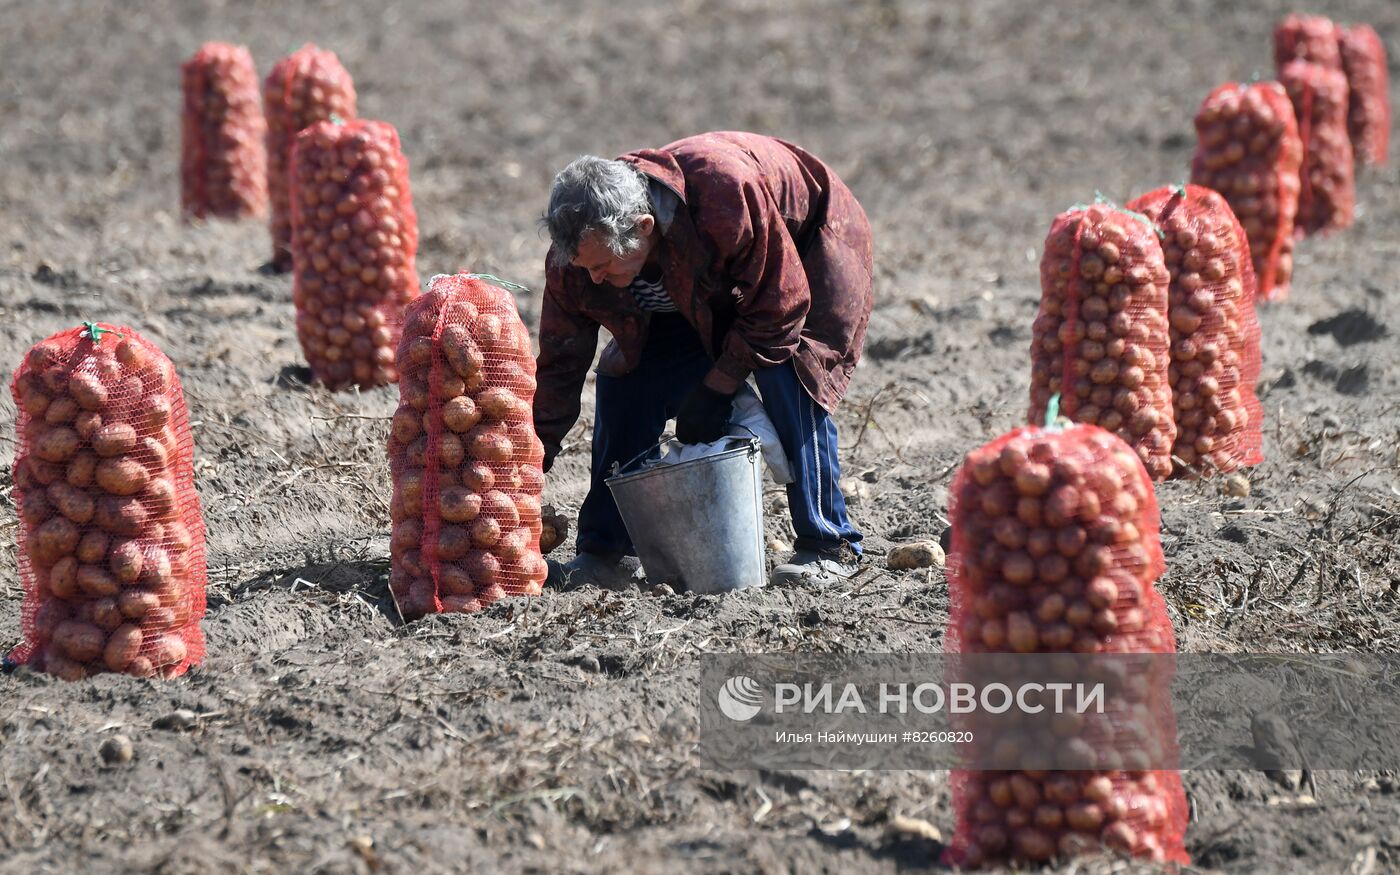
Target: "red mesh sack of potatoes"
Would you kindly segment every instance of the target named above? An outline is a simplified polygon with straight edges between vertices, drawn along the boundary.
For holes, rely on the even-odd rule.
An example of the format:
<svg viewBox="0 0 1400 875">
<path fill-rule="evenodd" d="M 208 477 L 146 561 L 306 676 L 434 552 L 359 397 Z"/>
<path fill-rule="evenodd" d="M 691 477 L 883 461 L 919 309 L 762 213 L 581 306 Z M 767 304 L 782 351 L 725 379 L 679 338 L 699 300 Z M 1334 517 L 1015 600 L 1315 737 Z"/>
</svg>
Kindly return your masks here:
<svg viewBox="0 0 1400 875">
<path fill-rule="evenodd" d="M 19 565 L 24 594 L 21 611 L 24 641 L 9 657 L 71 681 L 107 670 L 142 676 L 175 677 L 203 658 L 204 644 L 200 624 L 205 608 L 204 524 L 193 480 L 192 442 L 183 394 L 172 364 L 158 348 L 129 329 L 90 324 L 58 333 L 33 347 L 15 373 L 12 389 L 19 411 L 19 444 L 14 467 L 15 496 L 20 518 Z"/>
<path fill-rule="evenodd" d="M 1327 67 L 1304 61 L 1291 61 L 1281 69 L 1280 78 L 1293 104 L 1303 145 L 1303 160 L 1295 236 L 1325 233 L 1349 227 L 1353 223 L 1355 202 L 1354 156 L 1347 126 L 1349 91 L 1345 74 L 1341 69 Z"/>
<path fill-rule="evenodd" d="M 1072 426 L 1018 429 L 967 454 L 950 490 L 949 510 L 953 539 L 947 565 L 951 610 L 944 648 L 951 654 L 1015 653 L 1044 655 L 1072 653 L 1118 659 L 1124 654 L 1172 654 L 1177 649 L 1165 605 L 1154 584 L 1165 568 L 1158 535 L 1158 509 L 1152 485 L 1138 455 L 1119 438 L 1096 426 Z M 951 777 L 957 826 L 944 860 L 969 869 L 1000 862 L 1033 863 L 1107 847 L 1148 860 L 1188 862 L 1182 842 L 1187 811 L 1179 774 L 1089 749 L 1083 767 L 1073 770 L 958 770 Z M 1174 719 L 1162 737 L 1175 757 Z M 994 740 L 979 732 L 973 745 L 993 745 Z M 1150 695 L 1169 696 L 1168 688 L 1159 687 Z"/>
<path fill-rule="evenodd" d="M 1334 68 L 1341 68 L 1340 41 L 1341 29 L 1327 17 L 1295 14 L 1286 15 L 1274 29 L 1274 55 L 1276 67 L 1280 69 L 1286 64 L 1295 60 L 1303 60 Z"/>
<path fill-rule="evenodd" d="M 351 77 L 334 54 L 309 43 L 276 63 L 263 84 L 263 98 L 267 127 L 267 165 L 268 187 L 271 205 L 270 226 L 273 247 L 272 262 L 276 269 L 286 271 L 292 267 L 291 243 L 292 215 L 290 188 L 291 154 L 297 135 L 312 124 L 335 116 L 348 120 L 356 117 L 356 95 Z"/>
<path fill-rule="evenodd" d="M 1063 413 L 1073 421 L 1099 425 L 1122 436 L 1140 456 L 1154 479 L 1164 479 L 1172 473 L 1171 450 L 1175 435 L 1168 378 L 1167 272 L 1155 229 L 1146 218 L 1105 203 L 1073 208 L 1057 216 L 1047 237 L 1041 264 L 1042 295 L 1039 312 L 1033 326 L 1030 422 L 1043 421 L 1051 396 L 1061 394 Z"/>
<path fill-rule="evenodd" d="M 1357 25 L 1343 31 L 1341 46 L 1342 62 L 1350 90 L 1348 117 L 1348 127 L 1356 160 L 1361 163 L 1379 166 L 1387 163 L 1391 117 L 1389 101 L 1387 56 L 1384 45 L 1376 31 L 1368 25 Z"/>
<path fill-rule="evenodd" d="M 184 63 L 181 68 L 184 100 L 182 120 L 181 179 L 182 211 L 186 216 L 232 218 L 261 215 L 267 208 L 266 156 L 265 147 L 266 126 L 259 101 L 257 74 L 251 56 L 245 47 L 209 41 Z"/>
<path fill-rule="evenodd" d="M 1203 475 L 1255 465 L 1262 461 L 1262 409 L 1254 390 L 1261 368 L 1260 331 L 1254 308 L 1255 278 L 1246 235 L 1223 197 L 1211 189 L 1191 185 L 1158 189 L 1131 202 L 1128 207 L 1151 218 L 1161 230 L 1164 256 L 1170 277 L 1169 310 L 1171 361 L 1169 371 L 1177 433 L 1173 452 L 1177 475 Z"/>
<path fill-rule="evenodd" d="M 443 611 L 472 612 L 506 596 L 540 593 L 547 569 L 540 549 L 543 448 L 534 431 L 532 413 L 536 369 L 528 335 L 509 292 L 472 274 L 434 277 L 430 290 L 409 305 L 398 351 L 400 404 L 393 418 L 388 446 L 393 481 L 391 589 L 405 619 Z"/>
<path fill-rule="evenodd" d="M 1262 82 L 1246 85 L 1230 82 L 1215 88 L 1202 103 L 1194 119 L 1199 141 L 1192 161 L 1191 182 L 1215 190 L 1225 198 L 1247 234 L 1260 300 L 1275 301 L 1287 298 L 1293 271 L 1294 228 L 1298 205 L 1303 148 L 1291 102 L 1279 82 Z"/>
<path fill-rule="evenodd" d="M 385 122 L 357 120 L 346 122 L 320 121 L 299 134 L 292 160 L 291 186 L 293 219 L 293 292 L 298 336 L 314 377 L 334 390 L 354 384 L 366 388 L 397 380 L 394 358 L 403 306 L 419 292 L 415 261 L 419 234 L 409 186 L 408 166 L 394 128 Z"/>
</svg>

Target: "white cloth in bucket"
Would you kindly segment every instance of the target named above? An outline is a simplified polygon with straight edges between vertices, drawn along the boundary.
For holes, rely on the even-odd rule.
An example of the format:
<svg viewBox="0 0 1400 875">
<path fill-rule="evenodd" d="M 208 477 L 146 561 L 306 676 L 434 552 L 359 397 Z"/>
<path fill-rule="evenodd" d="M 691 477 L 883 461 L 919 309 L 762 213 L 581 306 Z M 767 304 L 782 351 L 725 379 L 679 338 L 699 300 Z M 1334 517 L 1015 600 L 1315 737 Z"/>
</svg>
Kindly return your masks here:
<svg viewBox="0 0 1400 875">
<path fill-rule="evenodd" d="M 755 436 L 760 442 L 763 456 L 772 477 L 778 485 L 793 483 L 795 479 L 773 423 L 763 406 L 759 396 L 746 382 L 741 387 L 735 398 L 728 433 L 735 436 Z"/>
<path fill-rule="evenodd" d="M 734 399 L 728 430 L 729 437 L 757 438 L 769 473 L 777 484 L 784 485 L 794 482 L 794 476 L 771 419 L 766 412 L 757 393 L 745 382 L 740 388 Z M 674 464 L 706 457 L 733 448 L 728 436 L 711 443 L 686 445 L 672 438 L 662 445 L 663 454 L 660 458 L 644 463 L 643 468 Z"/>
</svg>

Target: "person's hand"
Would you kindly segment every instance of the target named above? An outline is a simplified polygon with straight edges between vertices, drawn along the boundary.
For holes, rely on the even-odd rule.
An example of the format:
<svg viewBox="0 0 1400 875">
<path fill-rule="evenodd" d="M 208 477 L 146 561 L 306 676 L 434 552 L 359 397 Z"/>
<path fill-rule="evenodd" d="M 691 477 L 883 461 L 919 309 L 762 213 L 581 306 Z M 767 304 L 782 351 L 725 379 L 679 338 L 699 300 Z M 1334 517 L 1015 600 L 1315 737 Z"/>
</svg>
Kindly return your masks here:
<svg viewBox="0 0 1400 875">
<path fill-rule="evenodd" d="M 717 391 L 702 383 L 683 402 L 677 416 L 676 437 L 682 444 L 697 444 L 713 442 L 723 436 L 731 413 L 734 394 Z"/>
</svg>

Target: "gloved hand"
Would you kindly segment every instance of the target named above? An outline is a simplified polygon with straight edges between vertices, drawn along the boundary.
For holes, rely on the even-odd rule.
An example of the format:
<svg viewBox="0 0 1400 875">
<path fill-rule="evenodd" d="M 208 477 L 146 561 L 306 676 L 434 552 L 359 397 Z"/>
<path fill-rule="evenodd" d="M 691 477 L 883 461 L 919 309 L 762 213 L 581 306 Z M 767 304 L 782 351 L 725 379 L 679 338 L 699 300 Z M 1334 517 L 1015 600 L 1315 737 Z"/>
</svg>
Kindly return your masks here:
<svg viewBox="0 0 1400 875">
<path fill-rule="evenodd" d="M 683 402 L 677 415 L 676 437 L 682 444 L 697 444 L 713 442 L 723 436 L 732 408 L 734 393 L 723 393 L 700 384 Z"/>
</svg>

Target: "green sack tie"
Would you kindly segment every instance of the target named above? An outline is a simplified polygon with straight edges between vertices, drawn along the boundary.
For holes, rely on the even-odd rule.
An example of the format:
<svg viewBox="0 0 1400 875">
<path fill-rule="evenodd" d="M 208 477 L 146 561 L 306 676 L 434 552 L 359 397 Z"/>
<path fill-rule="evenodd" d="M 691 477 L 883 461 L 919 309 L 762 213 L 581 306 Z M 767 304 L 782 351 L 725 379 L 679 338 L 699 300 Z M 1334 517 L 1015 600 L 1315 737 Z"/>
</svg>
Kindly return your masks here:
<svg viewBox="0 0 1400 875">
<path fill-rule="evenodd" d="M 481 280 L 498 286 L 509 291 L 529 293 L 530 289 L 526 287 L 501 278 L 491 274 L 481 273 L 470 273 L 465 275 L 469 279 Z"/>
<path fill-rule="evenodd" d="M 1043 426 L 1046 431 L 1060 432 L 1074 423 L 1060 414 L 1061 394 L 1057 392 L 1051 398 L 1047 404 L 1046 412 Z"/>
<path fill-rule="evenodd" d="M 89 339 L 96 344 L 100 344 L 102 335 L 105 334 L 113 334 L 119 338 L 124 338 L 124 335 L 112 329 L 101 327 L 98 323 L 90 321 L 84 321 L 83 325 Z"/>
<path fill-rule="evenodd" d="M 1159 239 L 1165 239 L 1165 232 L 1148 217 L 1138 212 L 1120 206 L 1096 189 L 1093 203 L 1077 203 L 1070 206 L 1066 212 L 1078 212 L 1087 210 L 1090 205 L 1107 206 L 1124 214 L 1144 225 L 1148 229 L 1154 232 Z"/>
</svg>

